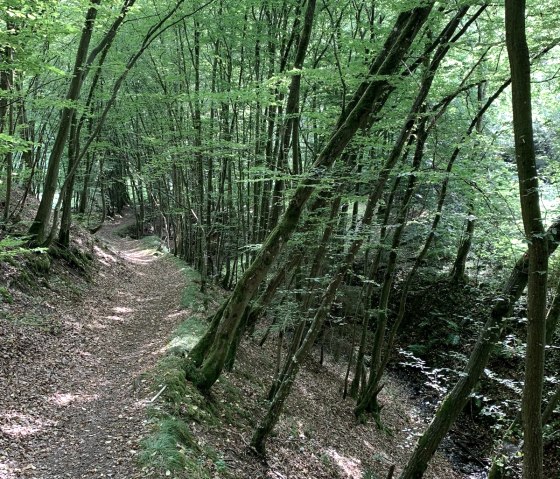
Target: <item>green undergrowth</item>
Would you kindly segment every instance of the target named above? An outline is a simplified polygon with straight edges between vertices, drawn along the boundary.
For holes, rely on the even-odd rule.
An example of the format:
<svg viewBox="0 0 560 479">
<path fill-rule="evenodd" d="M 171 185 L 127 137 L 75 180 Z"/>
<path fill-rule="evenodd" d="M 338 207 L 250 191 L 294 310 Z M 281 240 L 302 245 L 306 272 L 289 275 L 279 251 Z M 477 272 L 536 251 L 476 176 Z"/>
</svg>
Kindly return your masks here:
<svg viewBox="0 0 560 479">
<path fill-rule="evenodd" d="M 185 285 L 182 293 L 181 306 L 195 311 L 200 317 L 199 322 L 205 326 L 204 319 L 206 316 L 204 305 L 208 298 L 200 292 L 200 274 L 186 265 L 184 261 L 169 254 L 168 259 L 176 264 L 176 266 L 180 268 L 185 277 Z"/>
<path fill-rule="evenodd" d="M 168 254 L 165 259 L 174 262 L 182 271 L 185 277 L 185 284 L 180 305 L 188 312 L 187 318 L 174 329 L 166 349 L 166 354 L 158 363 L 151 375 L 151 379 L 154 396 L 159 395 L 148 410 L 149 419 L 152 426 L 152 433 L 143 441 L 140 459 L 145 471 L 159 477 L 206 479 L 231 477 L 222 456 L 202 439 L 197 431 L 217 426 L 224 414 L 211 401 L 200 393 L 197 388 L 185 380 L 185 372 L 187 365 L 186 354 L 196 343 L 207 327 L 206 317 L 207 313 L 203 307 L 205 299 L 199 289 L 199 275 L 182 261 Z"/>
<path fill-rule="evenodd" d="M 8 289 L 9 288 L 4 287 L 0 287 L 0 302 L 4 302 L 10 304 L 12 304 L 14 300 L 12 295 Z"/>
<path fill-rule="evenodd" d="M 142 243 L 150 248 L 154 249 L 158 251 L 165 251 L 161 240 L 158 236 L 151 235 L 149 236 L 145 236 L 141 238 Z"/>
</svg>

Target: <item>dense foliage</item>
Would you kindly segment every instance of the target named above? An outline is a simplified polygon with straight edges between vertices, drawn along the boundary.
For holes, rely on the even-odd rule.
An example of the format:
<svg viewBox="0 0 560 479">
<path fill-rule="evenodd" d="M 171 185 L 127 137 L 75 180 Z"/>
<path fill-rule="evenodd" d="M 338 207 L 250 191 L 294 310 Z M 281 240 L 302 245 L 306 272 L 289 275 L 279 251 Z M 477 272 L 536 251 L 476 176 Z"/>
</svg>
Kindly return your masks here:
<svg viewBox="0 0 560 479">
<path fill-rule="evenodd" d="M 527 245 L 548 244 L 549 264 L 546 375 L 543 397 L 545 408 L 557 389 L 555 337 L 560 309 L 556 303 L 558 216 L 560 13 L 552 2 L 528 2 L 526 30 L 532 82 L 532 120 L 538 181 L 529 191 L 537 192 L 544 222 L 540 235 L 523 228 L 517 173 L 520 156 L 513 139 L 510 66 L 505 43 L 504 6 L 484 2 L 259 0 L 194 2 L 187 0 L 148 2 L 140 0 L 42 1 L 0 0 L 0 195 L 2 203 L 0 259 L 22 252 L 22 247 L 69 249 L 73 222 L 81 222 L 94 232 L 106 219 L 132 207 L 137 221 L 132 236 L 158 234 L 167 248 L 200 271 L 202 293 L 212 281 L 231 291 L 229 298 L 209 320 L 209 329 L 190 354 L 184 375 L 202 390 L 209 390 L 224 369 L 233 367 L 238 345 L 245 334 L 279 340 L 277 375 L 269 393 L 270 409 L 254 433 L 252 447 L 262 453 L 302 362 L 329 331 L 349 343 L 348 372 L 343 393 L 356 399 L 356 420 L 364 421 L 371 416 L 382 426 L 382 406 L 377 399 L 388 364 L 434 359 L 435 350 L 454 349 L 454 358 L 441 355 L 437 361 L 451 370 L 438 393 L 452 392 L 436 413 L 442 425 L 422 447 L 433 452 L 418 460 L 427 462 L 459 413 L 475 389 L 494 388 L 478 384 L 493 349 L 522 359 L 525 352 L 525 309 L 513 309 L 527 282 Z M 518 388 L 503 408 L 499 401 L 481 405 L 482 416 L 492 409 L 497 451 L 521 401 Z M 442 312 L 425 303 L 422 318 L 416 318 L 422 287 L 431 292 L 435 285 L 448 309 Z M 481 305 L 467 305 L 462 318 L 450 314 L 458 291 L 468 298 L 486 298 Z M 41 200 L 35 219 L 20 216 L 30 196 Z M 420 477 L 424 466 L 411 463 L 402 477 Z M 558 417 L 549 413 L 543 434 L 548 435 Z M 500 456 L 493 469 L 505 463 Z"/>
</svg>

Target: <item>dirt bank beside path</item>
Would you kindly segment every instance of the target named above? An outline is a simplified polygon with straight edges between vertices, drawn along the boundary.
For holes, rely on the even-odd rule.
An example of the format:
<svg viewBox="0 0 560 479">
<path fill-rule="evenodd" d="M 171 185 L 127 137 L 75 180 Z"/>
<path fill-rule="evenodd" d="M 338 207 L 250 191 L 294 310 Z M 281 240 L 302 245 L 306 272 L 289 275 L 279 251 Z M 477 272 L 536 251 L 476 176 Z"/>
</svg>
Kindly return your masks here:
<svg viewBox="0 0 560 479">
<path fill-rule="evenodd" d="M 56 331 L 42 332 L 41 345 L 32 341 L 34 332 L 16 331 L 7 335 L 14 343 L 0 348 L 0 384 L 0 479 L 29 478 L 53 479 L 66 478 L 135 478 L 143 476 L 136 459 L 140 438 L 147 433 L 145 408 L 150 398 L 143 376 L 157 361 L 173 328 L 182 318 L 180 302 L 185 279 L 178 266 L 168 258 L 158 256 L 141 241 L 119 238 L 115 233 L 120 224 L 111 224 L 98 233 L 106 245 L 94 245 L 99 270 L 82 298 L 70 303 L 49 298 L 44 306 L 58 326 Z"/>
</svg>

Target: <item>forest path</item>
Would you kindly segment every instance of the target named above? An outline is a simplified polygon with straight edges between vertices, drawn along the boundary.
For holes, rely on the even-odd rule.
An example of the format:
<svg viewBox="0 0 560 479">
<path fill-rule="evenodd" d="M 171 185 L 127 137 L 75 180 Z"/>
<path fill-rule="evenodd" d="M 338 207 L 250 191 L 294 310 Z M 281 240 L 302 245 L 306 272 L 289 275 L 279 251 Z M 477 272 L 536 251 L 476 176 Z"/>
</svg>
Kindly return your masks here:
<svg viewBox="0 0 560 479">
<path fill-rule="evenodd" d="M 13 444 L 15 455 L 4 477 L 0 467 L 0 477 L 53 479 L 72 478 L 115 478 L 130 479 L 143 476 L 136 457 L 139 450 L 139 441 L 147 429 L 145 408 L 149 404 L 150 392 L 143 374 L 152 368 L 161 354 L 172 330 L 184 314 L 179 307 L 185 278 L 178 266 L 168 258 L 158 255 L 141 241 L 119 238 L 115 232 L 123 223 L 106 226 L 99 232 L 108 248 L 95 247 L 101 267 L 88 291 L 78 304 L 69 305 L 68 309 L 57 309 L 57 313 L 63 320 L 64 337 L 51 352 L 44 362 L 39 362 L 19 375 L 18 384 L 38 384 L 39 393 L 30 398 L 20 398 L 19 420 L 20 436 Z M 21 429 L 22 424 L 29 430 Z"/>
</svg>

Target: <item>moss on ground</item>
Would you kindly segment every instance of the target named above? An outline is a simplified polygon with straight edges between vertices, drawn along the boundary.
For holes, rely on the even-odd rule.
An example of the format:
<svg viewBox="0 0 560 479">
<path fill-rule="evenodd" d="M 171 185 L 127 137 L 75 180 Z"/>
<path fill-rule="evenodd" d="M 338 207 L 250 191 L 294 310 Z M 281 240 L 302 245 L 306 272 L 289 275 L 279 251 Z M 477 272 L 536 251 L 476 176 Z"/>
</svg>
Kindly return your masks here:
<svg viewBox="0 0 560 479">
<path fill-rule="evenodd" d="M 177 326 L 167 346 L 167 353 L 158 363 L 151 376 L 153 392 L 160 395 L 148 411 L 153 433 L 142 442 L 143 450 L 139 457 L 145 469 L 163 477 L 212 479 L 230 477 L 222 455 L 217 451 L 196 438 L 189 425 L 202 424 L 206 427 L 213 427 L 220 423 L 220 415 L 215 405 L 199 392 L 193 384 L 185 380 L 185 373 L 188 363 L 186 355 L 206 330 L 208 324 L 205 319 L 204 298 L 199 289 L 199 275 L 178 258 L 168 255 L 165 260 L 172 261 L 180 268 L 185 277 L 185 284 L 180 305 L 189 312 L 187 319 Z M 149 245 L 153 247 L 152 240 Z"/>
<path fill-rule="evenodd" d="M 0 302 L 6 302 L 4 303 L 12 304 L 14 300 L 12 295 L 8 289 L 9 288 L 4 287 L 0 287 Z"/>
</svg>

